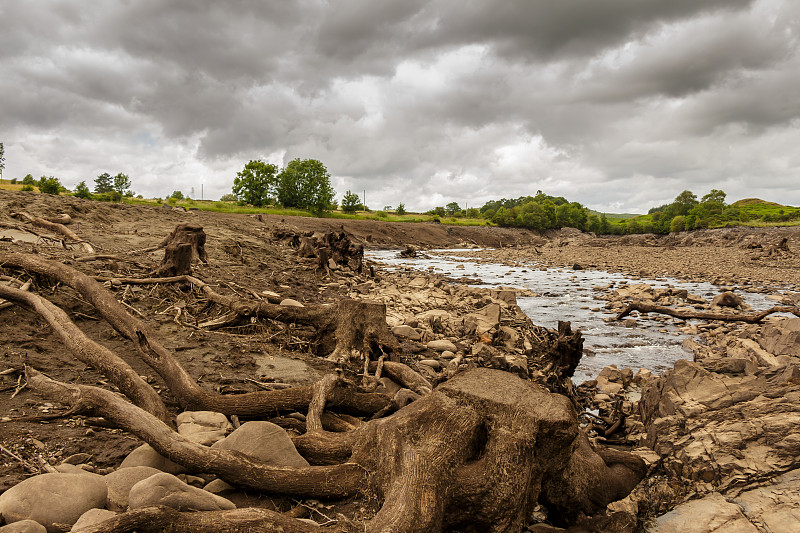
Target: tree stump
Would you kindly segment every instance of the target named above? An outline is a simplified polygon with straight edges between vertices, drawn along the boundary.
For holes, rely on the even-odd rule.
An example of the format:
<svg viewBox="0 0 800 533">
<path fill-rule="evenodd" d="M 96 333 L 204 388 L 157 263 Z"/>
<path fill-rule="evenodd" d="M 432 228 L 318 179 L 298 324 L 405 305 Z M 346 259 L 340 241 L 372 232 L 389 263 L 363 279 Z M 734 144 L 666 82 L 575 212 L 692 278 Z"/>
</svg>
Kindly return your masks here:
<svg viewBox="0 0 800 533">
<path fill-rule="evenodd" d="M 206 236 L 201 226 L 190 224 L 180 224 L 159 244 L 159 248 L 165 248 L 165 254 L 160 266 L 151 273 L 156 276 L 176 276 L 190 274 L 192 261 L 198 259 L 204 263 L 208 262 L 205 248 Z"/>
</svg>

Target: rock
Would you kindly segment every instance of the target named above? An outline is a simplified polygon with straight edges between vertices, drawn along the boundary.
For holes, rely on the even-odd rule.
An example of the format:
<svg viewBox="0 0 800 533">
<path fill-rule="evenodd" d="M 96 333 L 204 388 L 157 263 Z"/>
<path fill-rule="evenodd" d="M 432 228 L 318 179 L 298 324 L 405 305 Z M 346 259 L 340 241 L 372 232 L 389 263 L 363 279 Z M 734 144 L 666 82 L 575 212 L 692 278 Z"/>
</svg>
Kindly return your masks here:
<svg viewBox="0 0 800 533">
<path fill-rule="evenodd" d="M 191 510 L 200 511 L 228 510 L 237 508 L 234 504 L 228 500 L 199 488 L 189 486 L 171 474 L 161 473 L 149 477 L 135 484 L 132 488 L 129 495 L 129 510 L 157 505 L 164 505 L 182 511 L 187 511 Z"/>
<path fill-rule="evenodd" d="M 701 499 L 688 502 L 680 505 L 671 511 L 657 518 L 648 533 L 706 533 L 712 531 L 735 533 L 758 533 L 758 529 L 745 517 L 738 505 L 729 502 L 720 493 L 713 493 Z"/>
<path fill-rule="evenodd" d="M 441 365 L 438 360 L 432 359 L 424 359 L 419 361 L 419 364 L 424 365 L 434 370 L 435 371 L 437 371 L 441 369 Z"/>
<path fill-rule="evenodd" d="M 80 475 L 57 473 L 46 473 L 29 478 L 5 491 L 0 497 L 0 513 L 8 523 L 29 519 L 41 524 L 50 532 L 62 531 L 61 526 L 71 527 L 83 513 L 90 509 L 104 507 L 107 499 L 107 488 L 101 476 L 93 475 Z"/>
<path fill-rule="evenodd" d="M 734 339 L 727 344 L 727 353 L 728 357 L 746 359 L 755 363 L 755 365 L 763 367 L 768 366 L 778 366 L 780 363 L 777 357 L 763 348 L 755 341 L 751 339 L 746 338 L 742 339 Z"/>
<path fill-rule="evenodd" d="M 199 444 L 211 446 L 210 445 L 224 438 L 227 432 L 234 429 L 224 414 L 210 411 L 187 411 L 179 414 L 176 418 L 177 428 L 178 433 L 188 439 Z"/>
<path fill-rule="evenodd" d="M 115 516 L 116 516 L 116 513 L 105 509 L 95 508 L 96 509 L 91 509 L 82 514 L 72 527 L 70 531 L 78 531 L 83 528 L 98 524 Z"/>
<path fill-rule="evenodd" d="M 500 312 L 500 308 L 499 304 L 492 303 L 487 305 L 481 309 L 474 313 L 467 314 L 463 319 L 463 323 L 468 333 L 480 336 L 499 325 Z"/>
<path fill-rule="evenodd" d="M 741 297 L 729 291 L 726 291 L 714 297 L 712 301 L 712 306 L 728 307 L 733 308 L 738 308 L 743 306 L 745 302 Z"/>
<path fill-rule="evenodd" d="M 497 289 L 490 292 L 492 298 L 499 300 L 505 303 L 509 306 L 513 306 L 517 304 L 516 295 L 516 291 L 512 289 Z"/>
<path fill-rule="evenodd" d="M 519 333 L 513 328 L 506 326 L 501 326 L 499 329 L 497 334 L 494 339 L 496 344 L 502 344 L 507 350 L 512 351 L 516 348 L 520 338 Z"/>
<path fill-rule="evenodd" d="M 733 501 L 742 508 L 744 513 L 750 521 L 762 527 L 764 531 L 776 532 L 780 531 L 795 532 L 800 531 L 800 494 L 797 489 L 800 485 L 800 470 L 795 470 L 773 479 L 772 484 L 744 492 L 735 497 Z"/>
<path fill-rule="evenodd" d="M 144 444 L 133 450 L 122 462 L 119 468 L 126 468 L 136 466 L 148 466 L 172 474 L 184 473 L 187 469 L 160 455 L 149 444 Z"/>
<path fill-rule="evenodd" d="M 458 350 L 454 343 L 445 339 L 440 340 L 433 340 L 427 343 L 427 347 L 432 350 L 440 352 L 446 351 L 455 352 Z"/>
<path fill-rule="evenodd" d="M 775 355 L 787 355 L 796 357 L 800 357 L 800 318 L 783 318 L 783 319 L 771 322 L 764 327 L 761 337 L 758 341 L 761 346 L 768 352 Z"/>
<path fill-rule="evenodd" d="M 35 521 L 31 520 L 22 520 L 0 527 L 0 533 L 47 533 L 47 529 L 42 525 Z"/>
<path fill-rule="evenodd" d="M 203 489 L 213 494 L 218 494 L 235 491 L 236 488 L 221 479 L 215 479 L 207 484 Z"/>
<path fill-rule="evenodd" d="M 278 304 L 282 306 L 293 307 L 304 307 L 304 305 L 298 301 L 293 299 L 287 298 L 282 300 L 282 301 Z"/>
<path fill-rule="evenodd" d="M 635 384 L 641 386 L 653 377 L 652 372 L 648 369 L 644 368 L 640 368 L 636 373 L 633 379 Z"/>
<path fill-rule="evenodd" d="M 445 350 L 440 354 L 441 358 L 446 359 L 451 359 L 455 358 L 456 354 L 454 352 L 447 350 Z"/>
<path fill-rule="evenodd" d="M 62 464 L 67 464 L 76 465 L 87 462 L 91 459 L 91 455 L 87 453 L 77 453 L 72 455 L 71 455 L 66 458 L 62 461 Z"/>
<path fill-rule="evenodd" d="M 414 341 L 420 341 L 421 337 L 419 332 L 410 326 L 405 324 L 392 328 L 392 333 L 397 336 L 407 338 Z"/>
<path fill-rule="evenodd" d="M 113 511 L 123 511 L 127 509 L 128 505 L 128 496 L 131 489 L 135 484 L 153 475 L 161 473 L 161 471 L 155 468 L 147 466 L 135 466 L 133 467 L 119 468 L 114 472 L 107 474 L 103 479 L 108 489 L 107 508 Z"/>
<path fill-rule="evenodd" d="M 381 377 L 379 380 L 379 384 L 375 391 L 375 392 L 385 394 L 391 397 L 393 397 L 395 393 L 401 389 L 402 387 L 391 379 L 387 377 Z"/>
<path fill-rule="evenodd" d="M 308 462 L 298 453 L 292 441 L 284 429 L 274 424 L 264 421 L 250 421 L 242 425 L 224 439 L 214 444 L 212 448 L 235 450 L 246 454 L 276 466 L 304 467 L 309 466 Z"/>
</svg>

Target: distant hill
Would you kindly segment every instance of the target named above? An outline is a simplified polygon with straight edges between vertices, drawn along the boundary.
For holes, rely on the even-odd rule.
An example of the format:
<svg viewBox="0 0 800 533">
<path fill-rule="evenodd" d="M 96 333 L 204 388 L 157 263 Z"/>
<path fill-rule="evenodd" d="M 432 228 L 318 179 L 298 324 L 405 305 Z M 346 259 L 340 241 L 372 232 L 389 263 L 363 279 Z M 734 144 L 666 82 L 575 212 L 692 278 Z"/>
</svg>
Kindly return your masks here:
<svg viewBox="0 0 800 533">
<path fill-rule="evenodd" d="M 747 198 L 736 201 L 730 205 L 736 207 L 741 207 L 757 205 L 767 205 L 771 206 L 784 207 L 780 204 L 763 200 L 756 198 Z"/>
<path fill-rule="evenodd" d="M 621 220 L 625 220 L 639 216 L 641 214 L 621 213 L 604 213 L 593 210 L 587 208 L 588 213 L 595 216 L 599 217 L 604 214 L 608 220 L 614 219 Z"/>
</svg>

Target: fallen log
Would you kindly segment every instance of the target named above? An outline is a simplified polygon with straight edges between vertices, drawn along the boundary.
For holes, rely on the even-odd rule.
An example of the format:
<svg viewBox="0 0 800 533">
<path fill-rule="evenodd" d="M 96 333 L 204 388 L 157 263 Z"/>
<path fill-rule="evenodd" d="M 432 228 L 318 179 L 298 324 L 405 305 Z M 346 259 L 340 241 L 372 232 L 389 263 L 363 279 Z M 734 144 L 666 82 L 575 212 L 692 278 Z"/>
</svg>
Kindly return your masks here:
<svg viewBox="0 0 800 533">
<path fill-rule="evenodd" d="M 0 252 L 0 264 L 19 268 L 51 278 L 71 287 L 81 294 L 119 333 L 133 342 L 141 359 L 159 374 L 185 409 L 218 411 L 225 414 L 256 415 L 305 409 L 311 400 L 313 392 L 310 385 L 275 391 L 260 391 L 243 394 L 229 395 L 216 394 L 201 388 L 179 363 L 172 352 L 163 345 L 149 325 L 128 313 L 112 294 L 95 280 L 69 266 L 33 255 Z M 366 414 L 372 414 L 379 411 L 389 404 L 390 400 L 387 396 L 375 393 L 361 393 L 349 387 L 337 387 L 328 405 L 340 407 Z M 290 312 L 305 309 L 276 306 L 285 312 Z"/>
<path fill-rule="evenodd" d="M 37 226 L 45 228 L 60 234 L 80 244 L 84 251 L 88 253 L 93 254 L 95 251 L 92 245 L 88 242 L 81 238 L 71 230 L 62 224 L 49 221 L 39 217 L 35 217 L 25 212 L 10 213 L 10 217 L 15 217 L 23 219 Z"/>
<path fill-rule="evenodd" d="M 800 309 L 793 306 L 775 306 L 766 310 L 755 313 L 743 314 L 735 314 L 681 310 L 655 304 L 652 304 L 641 301 L 635 301 L 628 304 L 625 309 L 618 314 L 615 319 L 620 320 L 634 311 L 644 313 L 648 313 L 652 312 L 671 316 L 682 319 L 694 319 L 723 321 L 753 323 L 759 323 L 768 316 L 775 313 L 790 313 L 800 317 Z"/>
</svg>

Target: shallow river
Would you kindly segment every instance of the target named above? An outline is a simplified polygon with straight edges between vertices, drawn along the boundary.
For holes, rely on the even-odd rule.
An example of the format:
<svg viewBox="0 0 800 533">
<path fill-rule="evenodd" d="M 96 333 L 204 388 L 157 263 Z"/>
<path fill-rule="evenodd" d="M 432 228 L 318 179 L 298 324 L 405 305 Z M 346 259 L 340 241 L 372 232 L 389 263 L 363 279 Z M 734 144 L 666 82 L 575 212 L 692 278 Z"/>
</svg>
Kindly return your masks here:
<svg viewBox="0 0 800 533">
<path fill-rule="evenodd" d="M 681 344 L 688 336 L 679 332 L 677 325 L 684 323 L 665 316 L 663 322 L 650 319 L 638 319 L 636 327 L 626 328 L 622 322 L 603 322 L 612 315 L 600 310 L 607 302 L 594 298 L 602 294 L 592 287 L 613 284 L 615 288 L 628 284 L 646 283 L 655 287 L 670 287 L 683 288 L 710 301 L 720 290 L 710 283 L 689 283 L 670 278 L 648 279 L 631 278 L 622 274 L 599 271 L 543 268 L 534 261 L 523 266 L 511 267 L 501 264 L 481 262 L 473 258 L 449 255 L 448 250 L 433 251 L 429 258 L 400 258 L 397 251 L 367 251 L 366 256 L 391 268 L 409 268 L 456 277 L 481 278 L 475 286 L 491 287 L 502 286 L 529 289 L 538 296 L 517 298 L 519 306 L 538 325 L 556 329 L 558 320 L 570 321 L 573 327 L 581 330 L 585 339 L 584 347 L 589 355 L 583 357 L 573 379 L 576 384 L 595 377 L 605 366 L 615 363 L 620 367 L 647 368 L 657 373 L 672 367 L 676 360 L 693 356 L 682 349 Z M 776 303 L 761 294 L 738 292 L 755 310 L 768 309 Z"/>
</svg>

